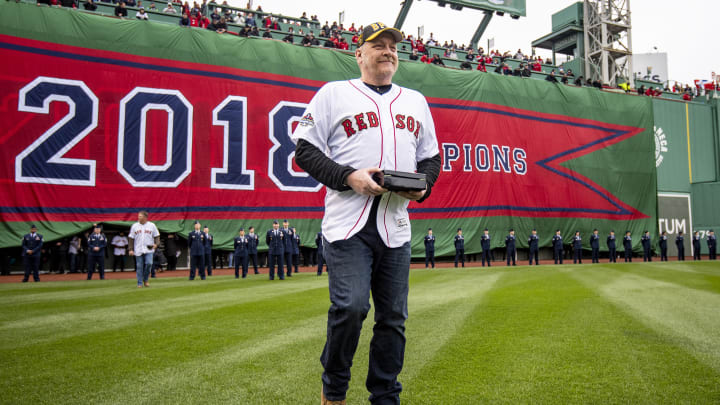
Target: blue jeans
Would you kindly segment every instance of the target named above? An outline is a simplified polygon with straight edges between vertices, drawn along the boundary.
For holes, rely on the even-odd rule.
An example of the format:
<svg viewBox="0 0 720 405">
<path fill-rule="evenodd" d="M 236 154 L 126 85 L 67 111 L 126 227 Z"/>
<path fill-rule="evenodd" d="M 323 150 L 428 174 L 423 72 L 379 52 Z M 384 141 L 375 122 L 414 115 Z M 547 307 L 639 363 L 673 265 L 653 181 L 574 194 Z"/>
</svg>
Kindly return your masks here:
<svg viewBox="0 0 720 405">
<path fill-rule="evenodd" d="M 350 370 L 363 323 L 370 308 L 369 298 L 371 291 L 375 309 L 375 321 L 369 355 L 369 367 L 366 386 L 371 395 L 369 399 L 373 404 L 399 404 L 399 395 L 403 387 L 396 379 L 403 366 L 405 346 L 405 321 L 408 316 L 407 306 L 408 284 L 411 251 L 409 242 L 397 248 L 387 248 L 381 242 L 370 245 L 356 235 L 347 240 L 324 242 L 324 257 L 328 265 L 329 287 L 331 305 L 328 312 L 327 339 L 321 358 L 324 371 L 322 378 L 324 392 L 328 400 L 341 400 L 345 398 L 350 378 Z"/>
<path fill-rule="evenodd" d="M 139 256 L 135 256 L 136 264 L 136 271 L 137 281 L 138 285 L 143 285 L 143 283 L 148 281 L 153 262 L 153 253 L 147 253 Z"/>
</svg>

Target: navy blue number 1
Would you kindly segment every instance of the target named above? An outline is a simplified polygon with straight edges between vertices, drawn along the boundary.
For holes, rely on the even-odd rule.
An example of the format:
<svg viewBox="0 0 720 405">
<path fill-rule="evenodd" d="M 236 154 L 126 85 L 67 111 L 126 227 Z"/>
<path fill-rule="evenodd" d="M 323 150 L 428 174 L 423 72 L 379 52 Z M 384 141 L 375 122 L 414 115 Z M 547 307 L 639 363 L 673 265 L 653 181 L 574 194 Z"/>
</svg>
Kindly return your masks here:
<svg viewBox="0 0 720 405">
<path fill-rule="evenodd" d="M 219 125 L 224 127 L 223 154 L 223 168 L 213 168 L 211 172 L 211 188 L 218 189 L 254 190 L 254 171 L 246 169 L 247 149 L 247 97 L 229 96 L 213 110 L 213 125 Z"/>
</svg>

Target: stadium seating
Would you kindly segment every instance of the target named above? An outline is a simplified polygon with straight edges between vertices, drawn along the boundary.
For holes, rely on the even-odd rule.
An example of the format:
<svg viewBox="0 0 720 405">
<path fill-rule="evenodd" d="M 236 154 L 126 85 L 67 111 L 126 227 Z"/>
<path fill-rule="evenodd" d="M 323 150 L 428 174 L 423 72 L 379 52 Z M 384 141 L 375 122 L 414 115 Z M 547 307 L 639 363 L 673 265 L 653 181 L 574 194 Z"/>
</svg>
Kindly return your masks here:
<svg viewBox="0 0 720 405">
<path fill-rule="evenodd" d="M 304 36 L 298 33 L 302 29 L 305 34 L 312 31 L 320 42 L 321 47 L 326 38 L 320 37 L 320 29 L 321 23 L 306 19 L 275 13 L 254 10 L 211 2 L 207 4 L 206 14 L 219 7 L 223 13 L 229 9 L 233 14 L 242 13 L 253 13 L 259 29 L 263 33 L 262 19 L 267 16 L 274 18 L 278 23 L 280 30 L 270 30 L 273 40 L 281 40 L 289 34 L 289 27 L 293 27 L 294 44 L 300 44 Z M 177 12 L 174 14 L 161 12 L 167 5 L 167 1 L 159 0 L 142 0 L 145 10 L 148 15 L 150 22 L 178 25 L 181 18 L 181 5 L 177 3 L 172 3 Z M 444 57 L 445 47 L 425 45 L 431 56 L 438 55 L 447 68 L 460 69 L 461 64 L 466 61 L 467 52 L 462 50 L 456 50 L 457 58 Z M 97 10 L 91 13 L 114 17 L 116 4 L 109 1 L 96 1 Z M 541 72 L 532 71 L 531 79 L 544 80 L 555 69 L 557 73 L 558 66 L 543 64 Z M 412 52 L 410 42 L 406 40 L 402 42 L 398 48 L 399 59 L 409 61 Z M 340 33 L 350 45 L 349 51 L 335 50 L 342 52 L 353 53 L 357 46 L 351 41 L 354 33 L 347 31 Z M 227 21 L 227 32 L 237 35 L 245 25 Z M 663 92 L 661 97 L 676 100 L 682 100 L 682 93 Z M 504 61 L 512 69 L 517 68 L 523 61 L 507 57 Z M 134 19 L 139 7 L 126 6 L 128 13 L 128 19 Z M 495 57 L 494 62 L 486 65 L 487 72 L 492 72 L 500 62 L 500 58 Z M 564 64 L 566 68 L 572 68 L 577 72 L 582 70 L 575 68 L 579 65 L 575 59 Z M 78 0 L 78 11 L 87 12 L 83 6 L 88 0 Z M 476 70 L 478 63 L 473 61 L 471 65 L 471 70 Z M 28 3 L 37 3 L 32 0 L 19 0 Z M 150 9 L 151 4 L 155 4 L 155 10 Z M 574 79 L 570 78 L 570 86 Z M 650 83 L 654 86 L 658 83 Z"/>
</svg>

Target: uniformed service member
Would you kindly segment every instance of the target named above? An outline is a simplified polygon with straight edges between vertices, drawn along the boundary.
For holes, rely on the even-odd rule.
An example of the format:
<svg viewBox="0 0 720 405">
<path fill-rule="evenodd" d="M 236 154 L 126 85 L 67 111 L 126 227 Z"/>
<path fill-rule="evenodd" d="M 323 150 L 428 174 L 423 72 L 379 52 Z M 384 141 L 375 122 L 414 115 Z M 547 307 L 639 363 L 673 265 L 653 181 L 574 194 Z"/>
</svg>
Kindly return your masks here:
<svg viewBox="0 0 720 405">
<path fill-rule="evenodd" d="M 277 264 L 277 271 L 280 281 L 285 279 L 283 266 L 284 246 L 283 242 L 284 234 L 279 228 L 279 224 L 277 221 L 273 221 L 273 229 L 268 230 L 266 236 L 266 242 L 268 246 L 268 256 L 269 278 L 270 280 L 274 280 L 275 276 L 275 267 Z"/>
<path fill-rule="evenodd" d="M 664 230 L 661 234 L 659 242 L 661 261 L 668 261 L 667 252 L 667 232 Z"/>
<path fill-rule="evenodd" d="M 582 240 L 581 235 L 579 230 L 577 230 L 572 238 L 573 256 L 573 263 L 582 264 Z"/>
<path fill-rule="evenodd" d="M 95 224 L 93 232 L 88 239 L 88 246 L 89 250 L 88 255 L 88 267 L 87 280 L 91 280 L 93 274 L 97 265 L 99 276 L 102 281 L 104 279 L 105 251 L 107 244 L 107 239 L 102 232 L 101 225 Z"/>
<path fill-rule="evenodd" d="M 677 249 L 678 259 L 679 261 L 683 261 L 685 260 L 684 247 L 684 239 L 683 232 L 679 231 L 675 241 Z"/>
<path fill-rule="evenodd" d="M 212 268 L 213 262 L 212 257 L 213 235 L 209 231 L 209 227 L 205 226 L 203 229 L 204 237 L 204 265 L 206 269 L 207 276 L 212 276 Z"/>
<path fill-rule="evenodd" d="M 616 238 L 614 230 L 611 230 L 606 242 L 609 250 L 609 263 L 615 263 L 617 258 L 616 245 Z"/>
<path fill-rule="evenodd" d="M 717 243 L 716 236 L 714 232 L 715 231 L 711 229 L 708 233 L 707 238 L 707 244 L 709 252 L 709 260 L 717 260 Z"/>
<path fill-rule="evenodd" d="M 599 233 L 598 229 L 594 229 L 593 232 L 590 237 L 590 242 L 592 253 L 592 263 L 599 263 Z"/>
<path fill-rule="evenodd" d="M 295 227 L 291 227 L 292 235 L 292 256 L 291 258 L 295 273 L 299 272 L 298 268 L 299 264 L 300 247 L 301 241 Z"/>
<path fill-rule="evenodd" d="M 235 278 L 239 278 L 239 268 L 242 267 L 242 278 L 246 278 L 248 270 L 248 238 L 245 234 L 244 228 L 240 227 L 238 235 L 234 239 L 234 256 Z"/>
<path fill-rule="evenodd" d="M 693 250 L 693 260 L 701 260 L 701 243 L 700 236 L 698 231 L 694 231 L 692 240 Z"/>
<path fill-rule="evenodd" d="M 508 236 L 507 234 L 505 241 L 506 247 L 506 260 L 508 267 L 512 261 L 512 265 L 516 267 L 516 241 L 514 229 L 510 228 Z"/>
<path fill-rule="evenodd" d="M 650 262 L 652 261 L 651 254 L 651 237 L 649 231 L 646 230 L 641 238 L 641 242 L 643 247 L 643 261 L 646 262 Z"/>
<path fill-rule="evenodd" d="M 318 232 L 316 236 L 316 240 L 315 240 L 317 248 L 317 254 L 316 252 L 317 260 L 317 274 L 318 276 L 322 275 L 323 269 L 324 260 L 323 251 L 323 237 L 322 232 Z"/>
<path fill-rule="evenodd" d="M 283 232 L 283 236 L 282 240 L 283 244 L 283 260 L 287 267 L 286 275 L 289 277 L 292 277 L 292 265 L 293 243 L 292 241 L 293 237 L 293 233 L 289 226 L 288 220 L 283 220 L 283 226 L 280 232 Z"/>
<path fill-rule="evenodd" d="M 623 239 L 624 255 L 624 261 L 627 262 L 632 262 L 632 241 L 631 232 L 627 230 Z"/>
<path fill-rule="evenodd" d="M 205 235 L 201 230 L 201 224 L 196 221 L 194 225 L 194 230 L 188 236 L 188 248 L 190 256 L 190 271 L 189 280 L 194 280 L 196 275 L 196 269 L 202 280 L 206 279 L 204 262 L 205 258 Z"/>
<path fill-rule="evenodd" d="M 529 265 L 532 265 L 534 257 L 535 265 L 539 265 L 539 238 L 536 229 L 533 229 L 528 239 L 529 251 Z"/>
<path fill-rule="evenodd" d="M 488 228 L 485 228 L 482 237 L 481 235 L 481 240 L 482 253 L 481 255 L 482 265 L 484 268 L 486 261 L 489 268 L 491 265 L 491 237 Z"/>
<path fill-rule="evenodd" d="M 24 265 L 24 277 L 22 282 L 27 282 L 31 273 L 32 273 L 34 282 L 40 282 L 39 272 L 42 244 L 43 246 L 43 236 L 37 232 L 37 227 L 33 224 L 31 224 L 30 233 L 23 236 L 22 247 L 22 254 Z"/>
<path fill-rule="evenodd" d="M 554 264 L 563 264 L 563 239 L 561 235 L 561 230 L 557 229 L 555 234 L 552 239 L 552 245 L 554 253 Z"/>
<path fill-rule="evenodd" d="M 462 267 L 465 267 L 464 248 L 464 238 L 462 234 L 462 229 L 458 228 L 456 236 L 454 238 L 454 244 L 456 252 L 455 259 L 455 267 L 458 268 L 458 260 L 462 261 Z"/>
<path fill-rule="evenodd" d="M 247 236 L 248 240 L 248 264 L 251 259 L 254 267 L 254 274 L 259 274 L 258 267 L 259 262 L 258 257 L 257 248 L 259 244 L 259 239 L 258 235 L 254 233 L 254 227 L 250 226 L 248 229 L 249 232 Z"/>
<path fill-rule="evenodd" d="M 433 234 L 432 228 L 428 228 L 427 234 L 424 238 L 425 256 L 425 266 L 427 269 L 430 263 L 433 269 L 435 266 L 434 256 L 435 248 L 434 246 L 435 242 L 435 237 Z"/>
</svg>

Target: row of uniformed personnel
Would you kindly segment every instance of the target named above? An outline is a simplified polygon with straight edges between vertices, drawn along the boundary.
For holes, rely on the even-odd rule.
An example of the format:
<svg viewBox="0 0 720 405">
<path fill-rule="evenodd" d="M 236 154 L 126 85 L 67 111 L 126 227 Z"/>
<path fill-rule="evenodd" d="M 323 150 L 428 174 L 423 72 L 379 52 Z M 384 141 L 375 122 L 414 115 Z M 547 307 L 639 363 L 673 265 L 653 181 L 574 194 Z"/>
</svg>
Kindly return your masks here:
<svg viewBox="0 0 720 405">
<path fill-rule="evenodd" d="M 44 241 L 42 235 L 37 232 L 37 227 L 31 223 L 30 232 L 23 236 L 21 248 L 24 265 L 24 276 L 22 282 L 28 282 L 30 275 L 32 274 L 34 282 L 40 282 L 39 271 L 42 247 Z M 104 280 L 104 262 L 105 252 L 108 242 L 106 237 L 102 232 L 102 226 L 96 223 L 93 228 L 93 233 L 88 236 L 88 266 L 87 279 L 90 280 L 97 267 L 100 278 Z"/>
<path fill-rule="evenodd" d="M 290 227 L 288 221 L 284 219 L 282 229 L 277 221 L 273 221 L 273 228 L 267 231 L 265 241 L 268 247 L 268 263 L 270 280 L 274 280 L 276 265 L 278 278 L 282 280 L 287 276 L 291 277 L 293 272 L 298 273 L 301 240 L 294 226 Z M 250 226 L 246 235 L 245 230 L 242 226 L 233 241 L 235 274 L 235 278 L 246 278 L 250 260 L 253 265 L 255 274 L 259 274 L 258 267 L 258 247 L 260 238 L 254 231 L 254 227 Z M 200 232 L 200 222 L 195 222 L 195 230 L 189 234 L 188 241 L 191 258 L 190 273 L 190 280 L 195 279 L 195 272 L 197 268 L 201 279 L 205 279 L 205 273 L 203 269 L 203 262 L 209 263 L 210 258 L 210 251 L 212 244 L 212 235 L 205 226 L 204 232 Z M 316 240 L 318 247 L 318 274 L 322 274 L 322 237 L 319 231 Z M 207 266 L 208 275 L 212 275 L 210 265 Z"/>
<path fill-rule="evenodd" d="M 424 239 L 425 251 L 425 266 L 434 268 L 435 237 L 431 227 Z M 516 238 L 514 229 L 510 229 L 505 239 L 507 265 L 516 265 Z M 454 238 L 455 253 L 455 268 L 460 263 L 464 268 L 465 264 L 464 244 L 465 239 L 459 227 Z M 528 237 L 529 255 L 529 264 L 538 265 L 539 239 L 535 228 Z M 564 246 L 561 231 L 558 229 L 552 239 L 552 243 L 555 264 L 562 264 Z M 489 229 L 485 228 L 481 240 L 482 252 L 481 256 L 482 266 L 491 265 L 490 254 L 491 250 Z M 582 263 L 582 239 L 580 231 L 576 231 L 570 242 L 573 249 L 573 263 Z M 600 236 L 596 228 L 590 236 L 590 242 L 593 263 L 599 263 Z M 645 231 L 641 239 L 644 261 L 652 261 L 651 247 L 652 243 L 649 231 Z M 710 230 L 706 238 L 710 260 L 717 260 L 717 243 L 714 231 Z M 617 257 L 615 233 L 613 229 L 606 238 L 606 242 L 609 252 L 610 262 L 616 262 Z M 632 262 L 632 237 L 630 231 L 626 231 L 623 241 L 624 257 L 626 262 Z M 662 232 L 659 242 L 661 261 L 667 261 L 667 232 Z M 701 247 L 699 232 L 695 231 L 693 237 L 693 250 L 695 259 L 700 261 Z M 678 260 L 684 260 L 684 240 L 683 233 L 679 232 L 675 242 L 678 249 Z"/>
</svg>

